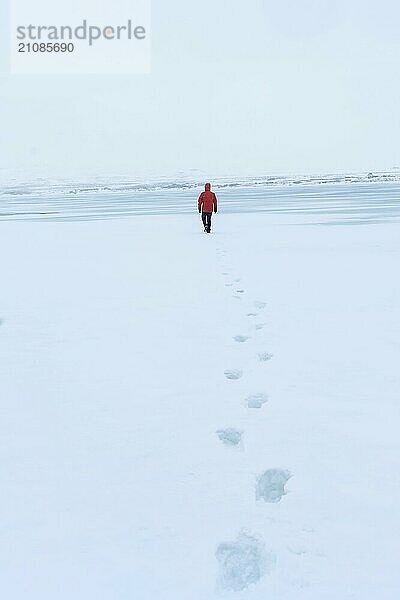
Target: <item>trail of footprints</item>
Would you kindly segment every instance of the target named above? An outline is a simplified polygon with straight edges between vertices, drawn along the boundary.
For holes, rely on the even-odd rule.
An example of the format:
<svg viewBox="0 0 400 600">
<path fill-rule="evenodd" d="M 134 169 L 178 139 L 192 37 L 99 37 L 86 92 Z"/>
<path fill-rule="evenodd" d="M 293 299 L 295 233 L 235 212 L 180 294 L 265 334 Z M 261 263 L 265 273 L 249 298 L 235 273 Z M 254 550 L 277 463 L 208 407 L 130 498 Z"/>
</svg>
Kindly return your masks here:
<svg viewBox="0 0 400 600">
<path fill-rule="evenodd" d="M 219 544 L 216 553 L 219 568 L 218 581 L 218 587 L 224 591 L 240 592 L 246 589 L 249 585 L 257 583 L 263 576 L 271 571 L 274 566 L 276 559 L 272 553 L 268 552 L 262 542 L 246 532 L 241 532 L 235 540 Z M 258 476 L 255 482 L 255 501 L 278 504 L 287 493 L 285 487 L 291 476 L 288 470 L 280 468 L 269 468 Z M 233 428 L 218 429 L 216 434 L 223 445 L 230 448 L 241 447 L 244 431 Z M 246 313 L 246 317 L 253 321 L 253 328 L 256 335 L 264 329 L 266 322 L 257 319 L 268 304 L 263 301 L 254 301 L 253 306 L 253 311 Z M 250 393 L 245 399 L 245 405 L 250 409 L 260 409 L 270 400 L 265 392 Z M 237 287 L 240 282 L 239 278 L 230 279 L 230 273 L 225 269 L 221 274 L 228 279 L 225 283 L 225 287 L 233 289 L 233 298 L 241 300 L 246 295 L 246 290 L 242 287 Z M 233 368 L 223 371 L 227 382 L 235 382 L 243 377 L 243 370 L 238 368 Z M 251 345 L 253 336 L 249 335 L 238 334 L 233 337 L 234 342 L 247 348 Z M 260 352 L 255 355 L 254 359 L 260 363 L 267 363 L 273 359 L 273 354 L 269 352 Z M 218 250 L 219 257 L 224 258 L 225 252 Z"/>
</svg>

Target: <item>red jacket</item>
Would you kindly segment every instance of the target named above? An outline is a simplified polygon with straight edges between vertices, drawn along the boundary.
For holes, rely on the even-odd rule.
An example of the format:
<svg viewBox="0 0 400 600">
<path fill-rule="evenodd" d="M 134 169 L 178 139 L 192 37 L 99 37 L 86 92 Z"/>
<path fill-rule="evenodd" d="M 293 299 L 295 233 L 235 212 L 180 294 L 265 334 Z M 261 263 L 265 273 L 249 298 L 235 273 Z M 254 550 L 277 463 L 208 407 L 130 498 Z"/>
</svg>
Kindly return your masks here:
<svg viewBox="0 0 400 600">
<path fill-rule="evenodd" d="M 205 191 L 200 194 L 198 201 L 198 210 L 204 212 L 217 212 L 217 198 L 215 194 L 211 190 L 211 184 L 206 182 L 205 187 Z"/>
</svg>

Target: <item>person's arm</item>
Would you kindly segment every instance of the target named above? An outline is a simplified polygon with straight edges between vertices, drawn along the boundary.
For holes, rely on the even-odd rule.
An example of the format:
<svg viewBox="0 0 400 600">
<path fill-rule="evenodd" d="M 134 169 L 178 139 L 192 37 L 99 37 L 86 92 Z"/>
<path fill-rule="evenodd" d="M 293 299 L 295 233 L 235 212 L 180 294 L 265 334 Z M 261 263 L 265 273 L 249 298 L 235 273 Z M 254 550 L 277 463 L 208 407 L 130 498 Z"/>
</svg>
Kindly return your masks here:
<svg viewBox="0 0 400 600">
<path fill-rule="evenodd" d="M 201 213 L 202 206 L 203 202 L 203 193 L 201 193 L 198 200 L 198 212 Z"/>
<path fill-rule="evenodd" d="M 213 205 L 214 207 L 214 212 L 217 213 L 217 198 L 215 194 L 214 195 Z"/>
</svg>

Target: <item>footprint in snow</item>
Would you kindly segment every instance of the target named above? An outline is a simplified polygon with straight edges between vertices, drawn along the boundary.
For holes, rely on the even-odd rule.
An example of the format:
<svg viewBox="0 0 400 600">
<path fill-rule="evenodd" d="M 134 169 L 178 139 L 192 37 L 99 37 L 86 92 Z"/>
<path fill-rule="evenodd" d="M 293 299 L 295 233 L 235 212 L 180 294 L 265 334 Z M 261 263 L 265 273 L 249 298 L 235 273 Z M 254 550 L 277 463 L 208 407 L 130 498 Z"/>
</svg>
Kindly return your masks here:
<svg viewBox="0 0 400 600">
<path fill-rule="evenodd" d="M 238 283 L 239 282 L 242 280 L 240 278 L 236 278 L 234 281 Z"/>
<path fill-rule="evenodd" d="M 256 393 L 258 394 L 253 394 L 248 396 L 246 399 L 247 404 L 249 408 L 261 408 L 264 403 L 268 402 L 268 397 L 266 394 L 262 393 Z"/>
<path fill-rule="evenodd" d="M 276 560 L 274 554 L 267 552 L 264 545 L 254 537 L 242 531 L 235 541 L 222 543 L 217 547 L 216 556 L 219 565 L 218 586 L 221 590 L 237 592 L 241 592 L 247 588 L 252 584 L 256 584 L 263 576 L 271 572 L 275 564 Z"/>
<path fill-rule="evenodd" d="M 241 443 L 242 439 L 243 431 L 238 430 L 233 428 L 226 428 L 228 429 L 217 430 L 216 432 L 219 438 L 224 445 L 231 447 L 237 446 Z"/>
<path fill-rule="evenodd" d="M 288 551 L 291 553 L 299 556 L 307 554 L 307 549 L 303 546 L 299 545 L 290 545 L 288 546 L 287 547 Z"/>
<path fill-rule="evenodd" d="M 234 341 L 241 343 L 245 342 L 250 338 L 247 336 L 241 335 L 237 335 L 233 337 Z"/>
<path fill-rule="evenodd" d="M 258 309 L 262 309 L 266 307 L 267 306 L 266 302 L 264 302 L 256 301 L 255 303 L 254 301 L 254 306 Z"/>
<path fill-rule="evenodd" d="M 260 330 L 264 328 L 265 327 L 265 323 L 258 323 L 255 326 L 255 328 L 256 330 Z"/>
<path fill-rule="evenodd" d="M 266 362 L 272 359 L 273 358 L 273 354 L 265 352 L 261 353 L 258 353 L 258 357 L 260 362 Z"/>
<path fill-rule="evenodd" d="M 232 287 L 233 285 L 233 283 L 227 283 L 226 282 L 225 287 Z"/>
<path fill-rule="evenodd" d="M 250 312 L 252 313 L 247 313 L 247 315 L 245 316 L 252 317 L 257 317 L 258 315 L 259 314 L 255 313 Z"/>
<path fill-rule="evenodd" d="M 237 380 L 241 378 L 243 374 L 242 370 L 236 369 L 232 369 L 234 370 L 225 370 L 224 373 L 227 379 L 232 380 Z"/>
<path fill-rule="evenodd" d="M 239 289 L 235 291 L 237 292 L 236 293 L 242 294 L 246 292 L 245 291 L 244 289 Z"/>
<path fill-rule="evenodd" d="M 291 473 L 287 470 L 279 469 L 269 469 L 257 478 L 256 485 L 256 499 L 258 500 L 262 499 L 268 503 L 278 503 L 284 495 L 286 495 L 285 485 L 291 477 Z"/>
<path fill-rule="evenodd" d="M 300 578 L 294 578 L 290 580 L 289 581 L 290 585 L 296 588 L 301 589 L 306 589 L 310 587 L 310 582 L 307 580 L 303 578 L 299 577 Z M 355 598 L 355 596 L 352 596 L 348 598 Z"/>
</svg>

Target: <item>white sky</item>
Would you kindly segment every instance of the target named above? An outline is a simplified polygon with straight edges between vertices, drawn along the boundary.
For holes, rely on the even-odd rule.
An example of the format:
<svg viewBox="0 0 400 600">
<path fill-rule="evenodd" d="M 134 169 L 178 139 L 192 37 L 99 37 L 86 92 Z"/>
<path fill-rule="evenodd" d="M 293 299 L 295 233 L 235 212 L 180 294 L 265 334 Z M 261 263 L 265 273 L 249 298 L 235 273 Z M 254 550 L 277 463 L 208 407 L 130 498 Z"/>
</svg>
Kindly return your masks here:
<svg viewBox="0 0 400 600">
<path fill-rule="evenodd" d="M 133 177 L 186 174 L 195 168 L 212 176 L 328 171 L 389 169 L 400 164 L 399 132 L 400 5 L 394 0 L 247 0 L 197 0 L 153 0 L 153 67 L 151 75 L 101 76 L 38 76 L 4 75 L 0 76 L 0 173 L 4 176 L 11 171 L 23 180 L 38 175 L 46 178 L 63 177 L 125 176 Z"/>
</svg>

